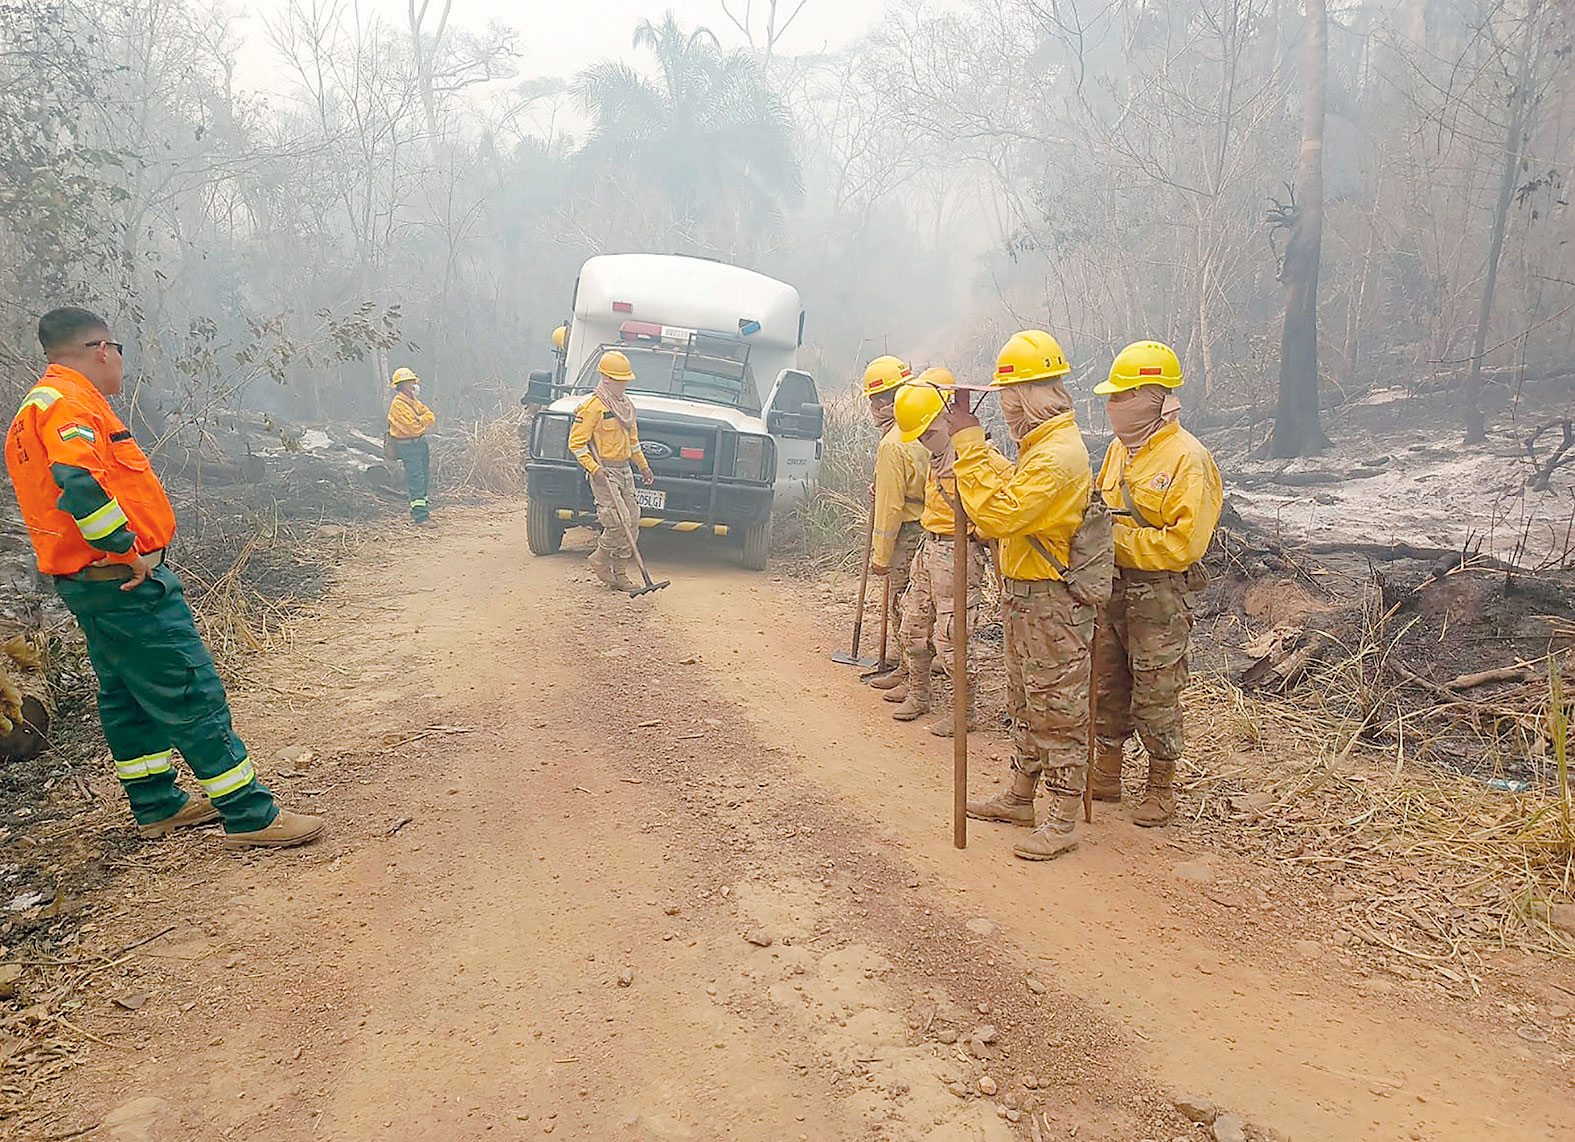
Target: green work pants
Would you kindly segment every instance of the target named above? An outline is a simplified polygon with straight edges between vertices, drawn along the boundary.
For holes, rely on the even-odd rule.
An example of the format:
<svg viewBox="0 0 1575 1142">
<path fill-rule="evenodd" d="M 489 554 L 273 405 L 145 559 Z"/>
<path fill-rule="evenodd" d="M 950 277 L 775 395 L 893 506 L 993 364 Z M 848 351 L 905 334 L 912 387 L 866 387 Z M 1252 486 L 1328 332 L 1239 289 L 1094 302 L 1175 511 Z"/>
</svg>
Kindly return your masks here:
<svg viewBox="0 0 1575 1142">
<path fill-rule="evenodd" d="M 199 637 L 179 579 L 165 567 L 158 567 L 135 590 L 123 591 L 121 582 L 91 582 L 65 576 L 56 580 L 58 593 L 80 623 L 99 684 L 98 701 L 104 732 L 137 821 L 142 825 L 164 820 L 180 810 L 188 799 L 175 780 L 171 749 L 178 749 L 221 815 L 226 832 L 250 832 L 268 827 L 279 812 L 268 789 L 258 781 L 243 742 L 234 734 L 226 695 L 211 656 Z"/>
<path fill-rule="evenodd" d="M 430 451 L 426 437 L 395 440 L 395 453 L 405 469 L 412 518 L 419 522 L 429 518 L 428 496 L 430 468 Z"/>
</svg>

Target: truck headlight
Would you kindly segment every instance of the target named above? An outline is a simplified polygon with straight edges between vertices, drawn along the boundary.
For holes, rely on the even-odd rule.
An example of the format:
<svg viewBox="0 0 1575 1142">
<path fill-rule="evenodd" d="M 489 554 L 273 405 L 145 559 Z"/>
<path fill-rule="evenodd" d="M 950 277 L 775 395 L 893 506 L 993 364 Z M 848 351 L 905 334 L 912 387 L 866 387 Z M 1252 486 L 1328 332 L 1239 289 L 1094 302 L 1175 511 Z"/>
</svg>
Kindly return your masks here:
<svg viewBox="0 0 1575 1142">
<path fill-rule="evenodd" d="M 571 418 L 558 414 L 539 413 L 535 418 L 532 451 L 534 457 L 551 460 L 570 460 L 568 437 L 571 425 Z"/>
<path fill-rule="evenodd" d="M 773 455 L 773 445 L 769 437 L 750 434 L 742 434 L 737 437 L 735 451 L 734 476 L 739 479 L 761 482 L 770 480 Z"/>
</svg>

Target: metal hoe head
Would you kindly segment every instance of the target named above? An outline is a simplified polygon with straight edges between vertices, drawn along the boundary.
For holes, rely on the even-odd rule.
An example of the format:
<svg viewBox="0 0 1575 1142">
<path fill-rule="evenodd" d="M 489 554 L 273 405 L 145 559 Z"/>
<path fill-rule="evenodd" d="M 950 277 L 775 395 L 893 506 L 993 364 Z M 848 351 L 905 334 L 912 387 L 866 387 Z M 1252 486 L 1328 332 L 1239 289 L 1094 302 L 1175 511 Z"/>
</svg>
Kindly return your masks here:
<svg viewBox="0 0 1575 1142">
<path fill-rule="evenodd" d="M 878 660 L 873 656 L 856 657 L 852 653 L 837 651 L 830 656 L 833 663 L 858 666 L 865 671 L 876 666 Z"/>
<path fill-rule="evenodd" d="M 629 592 L 631 598 L 652 592 L 657 591 L 670 586 L 670 581 L 651 582 L 648 578 L 645 585 Z"/>
</svg>

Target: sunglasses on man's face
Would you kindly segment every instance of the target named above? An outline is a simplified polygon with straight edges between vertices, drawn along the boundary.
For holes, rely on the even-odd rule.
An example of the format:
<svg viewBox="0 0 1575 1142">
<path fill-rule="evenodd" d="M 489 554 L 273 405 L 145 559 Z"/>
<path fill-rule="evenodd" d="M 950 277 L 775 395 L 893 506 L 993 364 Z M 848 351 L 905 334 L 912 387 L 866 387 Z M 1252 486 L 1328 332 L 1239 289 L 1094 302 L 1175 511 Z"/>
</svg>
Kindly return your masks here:
<svg viewBox="0 0 1575 1142">
<path fill-rule="evenodd" d="M 124 355 L 124 347 L 122 343 L 106 339 L 101 339 L 85 343 L 85 347 L 90 347 L 94 348 L 105 346 L 114 348 L 118 354 Z"/>
</svg>

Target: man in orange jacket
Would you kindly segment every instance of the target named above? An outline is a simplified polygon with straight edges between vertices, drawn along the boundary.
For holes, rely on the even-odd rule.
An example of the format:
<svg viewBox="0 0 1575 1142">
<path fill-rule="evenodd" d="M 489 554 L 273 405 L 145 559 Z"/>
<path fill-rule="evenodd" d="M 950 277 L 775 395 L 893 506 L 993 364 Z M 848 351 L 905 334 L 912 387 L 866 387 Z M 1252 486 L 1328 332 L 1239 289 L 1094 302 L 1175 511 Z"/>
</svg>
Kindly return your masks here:
<svg viewBox="0 0 1575 1142">
<path fill-rule="evenodd" d="M 23 401 L 6 437 L 6 465 L 42 571 L 54 578 L 59 595 L 80 623 L 100 686 L 98 700 L 104 732 L 142 837 L 155 837 L 222 817 L 229 848 L 286 847 L 314 840 L 325 830 L 321 819 L 281 810 L 257 777 L 244 745 L 232 728 L 227 698 L 211 657 L 199 637 L 180 582 L 163 562 L 176 528 L 173 510 L 146 456 L 105 399 L 121 391 L 124 366 L 121 348 L 102 319 L 84 309 L 62 308 L 43 315 L 38 334 L 50 366 Z M 205 796 L 190 799 L 176 783 L 171 756 L 177 747 L 196 775 Z"/>
</svg>

